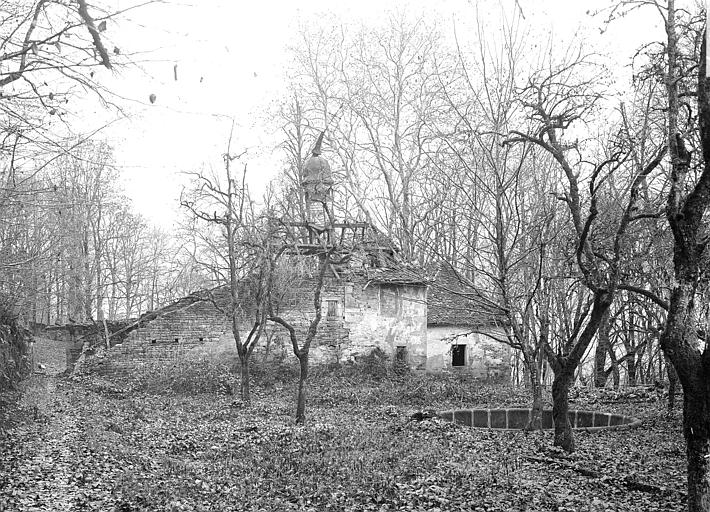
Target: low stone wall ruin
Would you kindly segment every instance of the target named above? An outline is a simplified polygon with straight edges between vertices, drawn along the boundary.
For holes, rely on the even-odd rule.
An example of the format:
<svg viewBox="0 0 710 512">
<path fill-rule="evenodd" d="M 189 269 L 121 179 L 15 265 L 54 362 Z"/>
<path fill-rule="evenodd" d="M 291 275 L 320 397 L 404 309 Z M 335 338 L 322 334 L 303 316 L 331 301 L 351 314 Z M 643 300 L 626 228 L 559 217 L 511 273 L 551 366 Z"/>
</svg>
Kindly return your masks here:
<svg viewBox="0 0 710 512">
<path fill-rule="evenodd" d="M 525 428 L 530 412 L 530 408 L 509 408 L 507 409 L 469 409 L 445 411 L 440 412 L 436 415 L 444 420 L 477 428 L 483 428 L 503 430 L 519 430 Z M 616 414 L 601 412 L 581 410 L 572 410 L 568 413 L 572 428 L 592 431 L 606 429 L 634 428 L 640 425 L 641 421 L 632 417 Z M 543 410 L 542 419 L 542 429 L 553 429 L 552 410 Z"/>
</svg>

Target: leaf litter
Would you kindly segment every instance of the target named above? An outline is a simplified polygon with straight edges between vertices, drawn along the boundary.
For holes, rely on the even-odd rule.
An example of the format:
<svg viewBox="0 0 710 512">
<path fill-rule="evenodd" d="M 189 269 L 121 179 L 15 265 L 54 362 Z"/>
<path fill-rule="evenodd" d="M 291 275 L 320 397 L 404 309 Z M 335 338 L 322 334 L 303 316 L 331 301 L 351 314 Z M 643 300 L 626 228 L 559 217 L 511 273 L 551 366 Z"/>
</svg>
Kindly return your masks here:
<svg viewBox="0 0 710 512">
<path fill-rule="evenodd" d="M 606 401 L 602 410 L 634 415 L 643 419 L 642 427 L 627 431 L 576 432 L 578 451 L 569 455 L 552 448 L 550 432 L 505 432 L 476 429 L 444 422 L 437 418 L 411 421 L 410 414 L 424 406 L 438 408 L 497 406 L 527 405 L 526 391 L 458 383 L 467 388 L 454 392 L 431 377 L 363 382 L 357 387 L 348 379 L 326 378 L 312 382 L 307 423 L 302 426 L 292 423 L 293 391 L 290 386 L 255 387 L 251 407 L 226 394 L 144 393 L 93 375 L 76 381 L 48 376 L 34 376 L 35 381 L 18 401 L 5 397 L 15 421 L 0 432 L 0 511 L 78 510 L 115 511 L 345 510 L 480 511 L 679 511 L 684 509 L 685 458 L 679 414 L 667 417 L 660 402 L 629 403 Z M 594 395 L 578 397 L 578 408 L 595 408 Z"/>
</svg>

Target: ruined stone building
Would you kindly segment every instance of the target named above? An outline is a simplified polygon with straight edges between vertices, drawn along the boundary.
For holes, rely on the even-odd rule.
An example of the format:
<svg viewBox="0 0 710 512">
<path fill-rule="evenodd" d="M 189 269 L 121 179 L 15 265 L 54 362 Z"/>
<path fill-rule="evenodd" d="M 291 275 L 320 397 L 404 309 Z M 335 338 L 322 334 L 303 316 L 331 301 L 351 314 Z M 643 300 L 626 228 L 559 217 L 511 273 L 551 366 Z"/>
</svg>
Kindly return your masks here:
<svg viewBox="0 0 710 512">
<path fill-rule="evenodd" d="M 470 371 L 481 379 L 498 380 L 508 378 L 510 355 L 503 347 L 485 336 L 486 329 L 496 330 L 494 314 L 475 312 L 476 303 L 463 300 L 457 283 L 449 272 L 440 270 L 432 275 L 399 260 L 393 244 L 367 222 L 337 222 L 333 219 L 332 190 L 334 183 L 328 163 L 320 154 L 321 135 L 312 156 L 306 161 L 302 178 L 306 202 L 307 219 L 289 223 L 295 240 L 292 257 L 314 258 L 335 240 L 347 249 L 340 250 L 338 261 L 328 268 L 322 291 L 322 319 L 311 350 L 311 360 L 315 363 L 346 363 L 379 349 L 393 360 L 405 363 L 414 369 L 433 371 Z M 146 360 L 170 360 L 191 355 L 236 351 L 227 312 L 230 298 L 227 287 L 195 293 L 157 311 L 148 313 L 132 326 L 121 333 L 106 362 L 113 369 L 127 369 Z M 291 282 L 287 301 L 279 305 L 279 314 L 304 334 L 313 315 L 314 278 L 305 276 Z M 277 334 L 281 328 L 275 325 L 268 328 Z M 288 342 L 286 332 L 282 330 L 281 340 Z"/>
<path fill-rule="evenodd" d="M 509 347 L 495 340 L 505 339 L 504 325 L 505 321 L 498 309 L 483 297 L 473 292 L 471 286 L 464 286 L 450 267 L 443 265 L 436 271 L 430 284 L 427 299 L 427 360 L 426 367 L 428 371 L 439 371 L 447 369 L 455 371 L 466 371 L 478 378 L 488 381 L 506 381 L 510 379 L 511 352 Z"/>
<path fill-rule="evenodd" d="M 405 269 L 387 268 L 364 268 L 357 272 L 327 276 L 322 293 L 322 319 L 311 350 L 311 360 L 316 364 L 353 362 L 377 349 L 388 355 L 392 361 L 405 362 L 410 368 L 432 372 L 451 371 L 467 372 L 484 381 L 506 381 L 510 375 L 510 349 L 486 334 L 503 337 L 501 322 L 488 311 L 482 313 L 480 305 L 469 303 L 460 295 L 451 273 L 439 270 L 432 281 L 422 278 L 420 273 Z M 171 361 L 183 357 L 236 353 L 229 320 L 225 312 L 230 301 L 227 287 L 192 294 L 156 312 L 147 313 L 111 350 L 108 364 L 115 370 L 125 370 L 147 361 Z M 304 334 L 313 315 L 313 292 L 310 280 L 305 279 L 279 313 Z M 286 333 L 278 325 L 268 329 L 282 341 L 275 349 L 288 356 L 291 352 Z"/>
</svg>

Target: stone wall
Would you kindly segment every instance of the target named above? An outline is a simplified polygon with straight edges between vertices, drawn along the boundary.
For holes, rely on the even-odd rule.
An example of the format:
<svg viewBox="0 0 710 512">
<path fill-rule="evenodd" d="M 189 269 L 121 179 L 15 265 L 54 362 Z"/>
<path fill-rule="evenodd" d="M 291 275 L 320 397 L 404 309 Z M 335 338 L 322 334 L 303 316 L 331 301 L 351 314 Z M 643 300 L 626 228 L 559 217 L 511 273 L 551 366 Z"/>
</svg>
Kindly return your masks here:
<svg viewBox="0 0 710 512">
<path fill-rule="evenodd" d="M 411 367 L 424 369 L 426 360 L 426 286 L 375 283 L 356 276 L 348 280 L 328 278 L 322 292 L 322 319 L 311 349 L 311 360 L 317 363 L 347 362 L 369 354 L 377 347 L 394 359 L 397 353 L 397 347 L 402 347 L 407 361 Z M 313 300 L 313 290 L 303 285 L 292 299 L 288 307 L 281 315 L 295 326 L 300 340 L 302 340 L 314 315 Z"/>
<path fill-rule="evenodd" d="M 311 361 L 317 364 L 350 361 L 367 354 L 378 347 L 394 359 L 399 349 L 411 367 L 424 369 L 426 362 L 426 286 L 379 284 L 355 277 L 348 280 L 328 277 L 322 291 L 322 319 L 311 347 Z M 152 319 L 143 321 L 127 335 L 123 341 L 112 348 L 108 357 L 100 366 L 104 372 L 124 372 L 149 361 L 171 362 L 183 358 L 237 354 L 228 318 L 209 300 L 185 300 L 151 314 Z M 278 314 L 295 326 L 301 344 L 314 315 L 313 300 L 313 283 L 307 280 L 289 292 Z M 291 353 L 287 332 L 278 325 L 268 327 L 281 338 L 286 352 Z M 222 293 L 212 298 L 218 305 L 228 300 L 226 294 Z M 265 345 L 263 340 L 257 350 Z M 245 325 L 242 332 L 248 332 Z"/>
<path fill-rule="evenodd" d="M 121 343 L 130 331 L 130 327 L 137 323 L 137 319 L 126 319 L 128 320 L 112 321 L 100 322 L 85 324 L 72 323 L 64 325 L 58 325 L 44 326 L 36 323 L 33 328 L 37 336 L 47 338 L 64 347 L 66 352 L 66 369 L 71 370 L 78 359 L 86 343 L 89 347 L 100 346 L 105 346 L 106 330 L 108 330 L 111 346 Z"/>
<path fill-rule="evenodd" d="M 429 326 L 427 332 L 428 345 L 426 367 L 428 371 L 442 371 L 446 370 L 470 372 L 475 377 L 488 382 L 506 382 L 510 379 L 511 348 L 484 334 L 470 333 L 470 329 L 464 327 L 446 326 Z M 452 366 L 452 348 L 454 344 L 467 346 L 464 352 L 465 360 L 463 366 Z M 505 334 L 500 330 L 490 327 L 490 334 L 502 338 Z"/>
<path fill-rule="evenodd" d="M 123 372 L 147 362 L 172 362 L 190 357 L 196 357 L 217 352 L 230 341 L 234 344 L 229 323 L 227 317 L 209 301 L 202 300 L 184 304 L 178 303 L 161 312 L 153 313 L 153 320 L 145 321 L 128 333 L 122 341 L 111 348 L 109 355 L 101 366 L 101 371 L 106 373 Z"/>
<path fill-rule="evenodd" d="M 358 354 L 369 354 L 376 346 L 395 359 L 399 356 L 413 368 L 424 369 L 426 364 L 427 324 L 426 286 L 379 284 L 372 283 L 366 288 L 355 284 L 345 297 L 345 319 L 351 330 L 350 343 L 345 357 L 353 357 Z"/>
</svg>

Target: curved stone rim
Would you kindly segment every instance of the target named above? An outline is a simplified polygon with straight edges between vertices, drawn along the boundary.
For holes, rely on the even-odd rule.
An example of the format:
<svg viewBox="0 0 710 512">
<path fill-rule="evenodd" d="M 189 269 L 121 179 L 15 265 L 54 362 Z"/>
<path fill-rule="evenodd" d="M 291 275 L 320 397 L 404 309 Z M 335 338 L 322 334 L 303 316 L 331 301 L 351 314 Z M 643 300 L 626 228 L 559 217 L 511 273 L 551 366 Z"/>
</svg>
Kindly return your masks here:
<svg viewBox="0 0 710 512">
<path fill-rule="evenodd" d="M 437 416 L 443 420 L 476 428 L 495 430 L 503 430 L 512 431 L 521 430 L 525 427 L 531 408 L 525 408 L 473 408 L 471 409 L 456 409 L 437 412 Z M 637 418 L 620 414 L 585 410 L 570 410 L 568 414 L 573 429 L 589 431 L 616 430 L 635 428 L 641 425 L 641 420 Z M 542 416 L 542 424 L 543 430 L 549 430 L 553 428 L 552 411 L 544 408 Z"/>
</svg>

